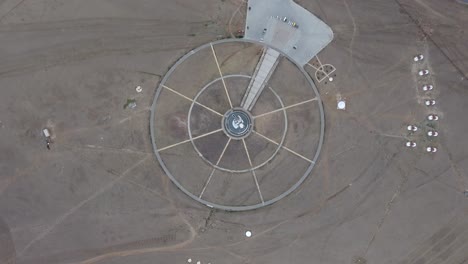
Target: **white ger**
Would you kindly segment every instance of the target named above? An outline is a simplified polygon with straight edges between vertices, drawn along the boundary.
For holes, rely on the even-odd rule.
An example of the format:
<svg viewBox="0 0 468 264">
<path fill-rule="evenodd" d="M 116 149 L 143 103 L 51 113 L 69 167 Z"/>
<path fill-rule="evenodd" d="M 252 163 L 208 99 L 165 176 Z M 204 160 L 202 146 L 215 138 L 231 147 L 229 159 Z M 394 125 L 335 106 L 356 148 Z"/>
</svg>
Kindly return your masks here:
<svg viewBox="0 0 468 264">
<path fill-rule="evenodd" d="M 426 107 L 427 106 L 431 106 L 435 105 L 436 101 L 435 103 L 435 100 L 431 99 L 426 99 L 425 102 Z"/>
<path fill-rule="evenodd" d="M 426 151 L 430 153 L 434 153 L 437 152 L 437 148 L 435 147 L 428 147 L 427 146 Z"/>
<path fill-rule="evenodd" d="M 421 54 L 418 55 L 413 58 L 414 62 L 419 62 L 423 60 L 424 58 L 425 57 Z"/>
<path fill-rule="evenodd" d="M 423 91 L 429 91 L 433 90 L 433 85 L 424 85 L 422 88 Z"/>
<path fill-rule="evenodd" d="M 424 70 L 420 70 L 418 73 L 419 76 L 424 76 L 429 75 L 430 71 L 429 73 L 429 70 L 425 69 Z"/>
<path fill-rule="evenodd" d="M 435 121 L 439 120 L 439 117 L 438 116 L 434 114 L 431 114 L 427 116 L 427 119 L 430 121 Z"/>
<path fill-rule="evenodd" d="M 408 125 L 407 128 L 408 131 L 416 132 L 418 129 L 419 128 L 413 125 Z"/>
</svg>

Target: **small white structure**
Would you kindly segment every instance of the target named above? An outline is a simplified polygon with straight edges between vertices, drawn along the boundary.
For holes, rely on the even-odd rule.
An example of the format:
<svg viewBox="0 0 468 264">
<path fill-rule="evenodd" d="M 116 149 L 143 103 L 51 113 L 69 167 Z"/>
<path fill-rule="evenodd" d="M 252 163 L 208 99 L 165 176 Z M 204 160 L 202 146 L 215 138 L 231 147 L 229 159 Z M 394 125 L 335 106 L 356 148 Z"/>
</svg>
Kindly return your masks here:
<svg viewBox="0 0 468 264">
<path fill-rule="evenodd" d="M 431 99 L 426 99 L 425 102 L 426 107 L 427 106 L 431 106 L 435 105 L 436 101 L 435 103 L 435 100 Z"/>
<path fill-rule="evenodd" d="M 421 54 L 418 54 L 420 55 L 417 55 L 413 58 L 414 62 L 419 62 L 423 60 L 424 58 L 425 57 Z"/>
<path fill-rule="evenodd" d="M 436 131 L 431 130 L 427 132 L 427 135 L 431 137 L 437 137 L 438 136 L 438 132 Z"/>
<path fill-rule="evenodd" d="M 418 129 L 416 126 L 412 125 L 408 125 L 407 128 L 408 131 L 416 132 Z"/>
<path fill-rule="evenodd" d="M 342 100 L 341 100 L 337 102 L 337 109 L 340 110 L 345 110 L 346 108 L 346 101 Z"/>
<path fill-rule="evenodd" d="M 429 70 L 425 69 L 424 70 L 420 70 L 418 73 L 419 76 L 424 76 L 429 75 L 430 71 L 429 73 Z"/>
<path fill-rule="evenodd" d="M 50 149 L 50 144 L 52 143 L 50 131 L 46 128 L 45 127 L 42 131 L 43 135 L 44 135 L 47 149 L 51 150 Z"/>
<path fill-rule="evenodd" d="M 141 93 L 142 91 L 142 87 L 141 86 L 137 86 L 135 89 L 137 93 Z"/>
<path fill-rule="evenodd" d="M 50 139 L 51 135 L 50 136 L 50 131 L 46 128 L 44 128 L 42 132 L 43 132 L 43 135 L 47 138 L 45 139 Z"/>
<path fill-rule="evenodd" d="M 433 90 L 433 85 L 424 85 L 422 88 L 423 91 L 429 91 Z"/>
<path fill-rule="evenodd" d="M 427 116 L 427 119 L 430 121 L 435 121 L 439 120 L 439 117 L 438 116 L 434 114 L 431 114 Z"/>
<path fill-rule="evenodd" d="M 412 148 L 416 147 L 418 145 L 416 143 L 412 141 L 408 141 L 407 143 L 406 141 L 406 146 Z"/>
<path fill-rule="evenodd" d="M 251 237 L 252 236 L 252 232 L 250 231 L 246 231 L 245 234 L 246 237 Z"/>
<path fill-rule="evenodd" d="M 427 146 L 426 151 L 430 153 L 434 153 L 437 152 L 437 148 L 435 147 L 428 147 Z"/>
<path fill-rule="evenodd" d="M 136 102 L 132 102 L 128 104 L 128 108 L 132 109 L 136 108 L 137 105 Z"/>
</svg>

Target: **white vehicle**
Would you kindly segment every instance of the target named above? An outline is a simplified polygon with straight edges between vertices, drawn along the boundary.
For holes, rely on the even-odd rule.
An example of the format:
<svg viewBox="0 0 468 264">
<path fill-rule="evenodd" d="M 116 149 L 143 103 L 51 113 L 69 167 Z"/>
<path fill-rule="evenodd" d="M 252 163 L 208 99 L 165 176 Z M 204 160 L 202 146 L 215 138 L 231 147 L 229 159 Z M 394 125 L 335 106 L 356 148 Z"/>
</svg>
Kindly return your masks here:
<svg viewBox="0 0 468 264">
<path fill-rule="evenodd" d="M 435 105 L 436 101 L 435 103 L 435 100 L 431 99 L 426 99 L 425 102 L 426 107 L 427 106 L 431 106 Z"/>
<path fill-rule="evenodd" d="M 45 128 L 42 131 L 45 138 L 47 150 L 48 148 L 50 151 L 50 144 L 52 143 L 51 139 L 51 135 L 49 129 Z"/>
<path fill-rule="evenodd" d="M 408 131 L 416 132 L 418 129 L 416 126 L 412 125 L 408 125 L 407 128 Z"/>
<path fill-rule="evenodd" d="M 416 143 L 412 141 L 408 141 L 407 143 L 406 141 L 406 146 L 412 148 L 416 147 L 417 144 Z"/>
<path fill-rule="evenodd" d="M 424 76 L 429 75 L 429 70 L 425 69 L 426 70 L 421 70 L 418 72 L 419 76 Z"/>
<path fill-rule="evenodd" d="M 436 131 L 431 130 L 427 132 L 427 135 L 431 137 L 437 137 L 438 136 L 438 132 Z"/>
<path fill-rule="evenodd" d="M 428 147 L 427 146 L 426 151 L 430 153 L 434 153 L 437 152 L 437 148 L 435 147 Z"/>
<path fill-rule="evenodd" d="M 50 139 L 51 135 L 50 137 L 50 131 L 46 128 L 44 128 L 42 132 L 43 132 L 43 134 L 46 139 Z"/>
<path fill-rule="evenodd" d="M 438 116 L 434 114 L 431 114 L 427 116 L 427 119 L 430 121 L 435 121 L 439 120 L 439 117 Z"/>
<path fill-rule="evenodd" d="M 433 90 L 433 85 L 424 85 L 422 88 L 423 91 L 429 91 Z"/>
<path fill-rule="evenodd" d="M 424 58 L 425 57 L 421 54 L 418 55 L 413 58 L 414 62 L 418 62 L 423 60 Z"/>
</svg>

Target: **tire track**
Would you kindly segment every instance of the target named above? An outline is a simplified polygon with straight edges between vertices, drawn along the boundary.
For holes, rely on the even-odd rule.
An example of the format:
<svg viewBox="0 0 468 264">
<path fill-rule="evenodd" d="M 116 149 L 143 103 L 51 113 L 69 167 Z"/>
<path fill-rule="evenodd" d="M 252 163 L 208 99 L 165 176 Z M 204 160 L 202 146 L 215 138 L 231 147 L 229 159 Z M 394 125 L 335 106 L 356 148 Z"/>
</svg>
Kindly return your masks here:
<svg viewBox="0 0 468 264">
<path fill-rule="evenodd" d="M 461 60 L 454 61 L 450 55 L 450 52 L 447 52 L 448 48 L 443 49 L 441 45 L 445 44 L 443 43 L 439 43 L 432 35 L 427 32 L 426 31 L 420 21 L 409 11 L 407 9 L 405 5 L 401 3 L 401 0 L 394 0 L 398 5 L 402 11 L 402 13 L 406 14 L 410 19 L 418 28 L 422 33 L 424 36 L 424 38 L 431 42 L 441 53 L 448 61 L 457 71 L 464 79 L 468 79 L 468 77 L 467 73 L 463 70 L 464 68 L 464 64 L 460 65 Z M 444 42 L 447 39 L 443 39 Z"/>
<path fill-rule="evenodd" d="M 187 49 L 186 40 L 189 35 L 195 32 L 200 36 L 211 38 L 216 35 L 217 28 L 207 28 L 207 21 L 202 21 L 168 24 L 164 21 L 156 20 L 120 19 L 92 19 L 88 21 L 77 20 L 30 24 L 0 26 L 0 31 L 6 39 L 12 41 L 16 35 L 32 34 L 30 38 L 38 42 L 33 46 L 37 47 L 42 43 L 43 47 L 29 49 L 23 52 L 8 54 L 8 44 L 5 44 L 6 53 L 0 62 L 0 77 L 21 74 L 42 69 L 109 55 L 121 55 L 140 54 Z M 40 32 L 43 39 L 33 35 Z M 51 35 L 55 37 L 46 37 Z M 160 32 L 168 32 L 163 34 Z"/>
<path fill-rule="evenodd" d="M 0 215 L 0 263 L 5 264 L 14 264 L 16 259 L 16 254 L 15 247 L 9 227 L 2 217 Z"/>
<path fill-rule="evenodd" d="M 0 10 L 0 22 L 15 9 L 22 4 L 25 0 L 15 0 L 11 3 L 7 2 L 9 0 L 6 0 L 1 3 L 0 4 L 0 5 L 7 5 L 7 4 L 12 6 L 9 10 L 8 8 L 6 9 Z M 6 1 L 6 4 L 5 3 Z M 9 11 L 6 11 L 7 10 Z"/>
<path fill-rule="evenodd" d="M 32 246 L 37 242 L 45 237 L 56 227 L 62 223 L 71 215 L 81 208 L 83 206 L 103 193 L 113 187 L 115 183 L 119 181 L 124 177 L 131 171 L 147 160 L 152 156 L 147 154 L 146 156 L 130 167 L 119 175 L 114 179 L 98 190 L 86 199 L 77 204 L 55 220 L 49 227 L 44 230 L 37 236 L 33 239 L 22 249 L 17 253 L 20 257 L 24 255 L 28 250 Z"/>
<path fill-rule="evenodd" d="M 185 232 L 185 225 L 183 224 L 174 227 L 168 230 L 163 234 L 151 238 L 123 243 L 101 248 L 85 249 L 73 251 L 67 251 L 51 255 L 24 260 L 20 263 L 26 264 L 47 263 L 49 264 L 54 263 L 95 263 L 112 256 L 126 256 L 139 253 L 140 252 L 150 252 L 170 250 L 186 244 L 190 239 L 171 245 L 176 240 L 181 237 L 181 233 Z"/>
<path fill-rule="evenodd" d="M 378 223 L 376 229 L 373 233 L 371 238 L 365 250 L 364 254 L 364 258 L 366 257 L 369 250 L 375 240 L 375 239 L 379 233 L 383 225 L 386 218 L 387 218 L 391 211 L 392 206 L 395 202 L 395 201 L 399 196 L 403 188 L 407 182 L 408 180 L 408 173 L 403 172 L 400 168 L 401 178 L 401 180 L 395 192 L 390 200 L 386 205 L 384 214 Z"/>
<path fill-rule="evenodd" d="M 462 218 L 466 216 L 455 216 L 452 220 L 419 245 L 416 249 L 409 253 L 407 257 L 402 260 L 399 264 L 434 264 L 438 263 L 451 264 L 458 264 L 464 262 L 459 259 L 466 259 L 466 249 L 468 246 L 468 224 Z"/>
<path fill-rule="evenodd" d="M 41 22 L 17 24 L 12 24 L 0 25 L 0 33 L 36 32 L 59 31 L 61 32 L 74 31 L 74 33 L 81 32 L 86 32 L 103 33 L 107 32 L 121 34 L 129 34 L 126 32 L 130 32 L 134 33 L 134 30 L 143 30 L 151 32 L 160 33 L 167 29 L 169 25 L 177 24 L 177 27 L 174 27 L 175 30 L 183 32 L 187 26 L 192 27 L 198 27 L 203 28 L 206 23 L 211 23 L 211 20 L 191 21 L 172 20 L 162 19 L 147 19 L 125 18 L 89 18 L 85 19 L 77 19 L 61 20 L 46 22 Z"/>
</svg>

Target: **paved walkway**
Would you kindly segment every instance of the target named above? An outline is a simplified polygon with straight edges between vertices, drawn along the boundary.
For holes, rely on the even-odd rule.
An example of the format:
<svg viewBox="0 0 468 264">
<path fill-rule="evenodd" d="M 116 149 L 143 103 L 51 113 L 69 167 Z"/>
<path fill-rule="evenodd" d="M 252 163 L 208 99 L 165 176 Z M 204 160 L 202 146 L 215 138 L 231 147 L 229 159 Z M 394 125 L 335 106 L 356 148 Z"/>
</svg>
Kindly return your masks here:
<svg viewBox="0 0 468 264">
<path fill-rule="evenodd" d="M 244 96 L 241 105 L 244 109 L 251 111 L 259 95 L 260 95 L 269 79 L 272 74 L 277 66 L 280 53 L 273 49 L 267 48 L 264 52 L 259 62 L 252 78 L 250 82 L 248 87 L 247 92 Z"/>
</svg>

